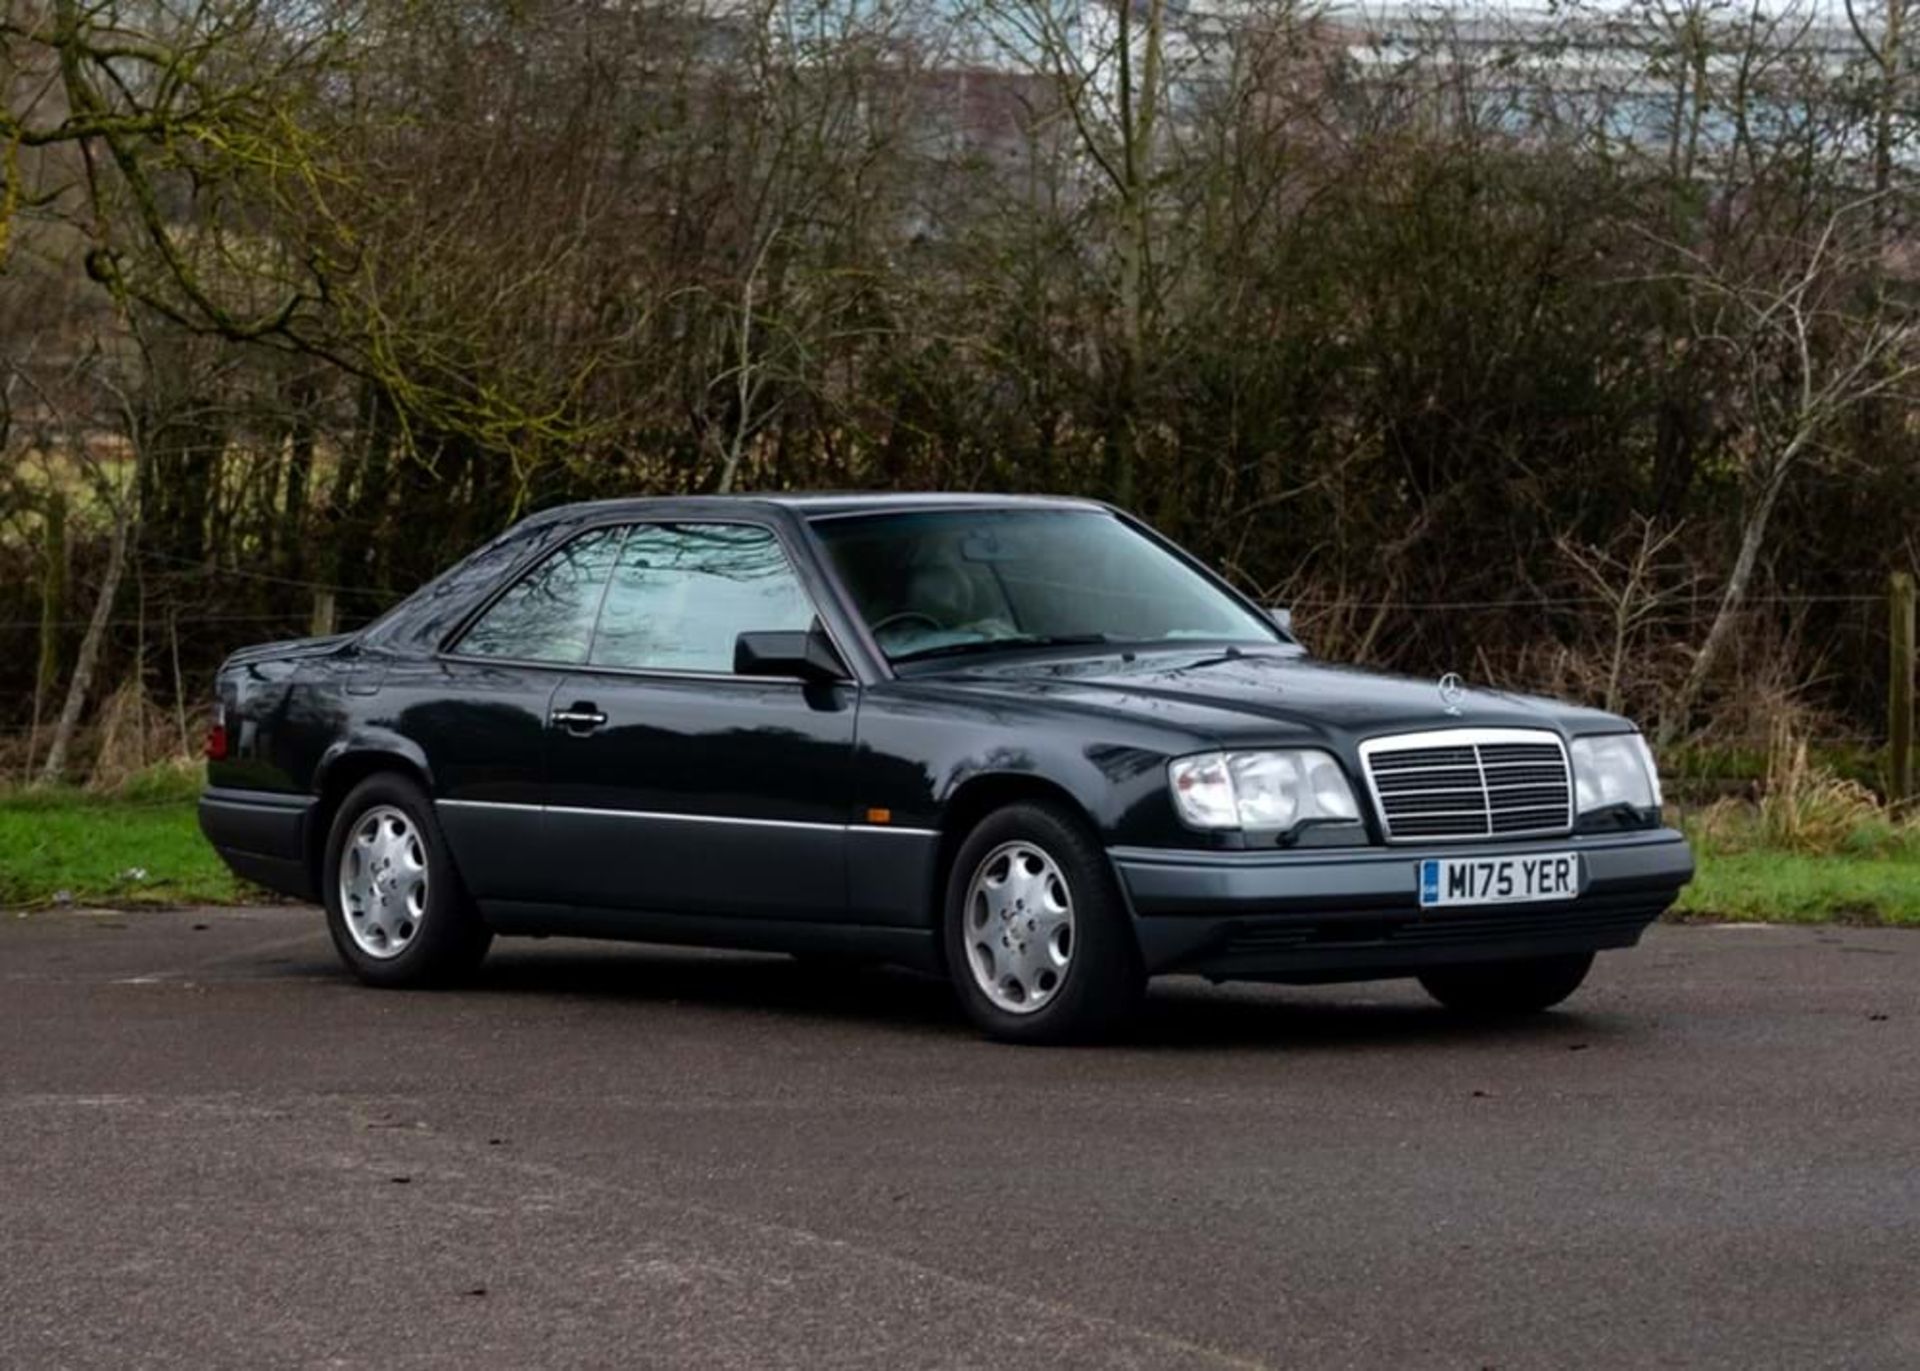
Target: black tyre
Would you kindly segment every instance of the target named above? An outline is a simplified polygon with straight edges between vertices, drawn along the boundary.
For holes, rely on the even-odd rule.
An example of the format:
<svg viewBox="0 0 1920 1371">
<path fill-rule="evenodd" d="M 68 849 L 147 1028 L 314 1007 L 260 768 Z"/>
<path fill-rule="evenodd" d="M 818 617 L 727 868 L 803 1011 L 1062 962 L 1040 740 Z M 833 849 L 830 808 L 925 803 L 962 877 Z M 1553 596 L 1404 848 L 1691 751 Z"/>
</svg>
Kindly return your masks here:
<svg viewBox="0 0 1920 1371">
<path fill-rule="evenodd" d="M 1579 988 L 1591 968 L 1595 956 L 1590 952 L 1549 957 L 1438 968 L 1421 975 L 1418 980 L 1431 996 L 1452 1011 L 1479 1016 L 1512 1016 L 1541 1012 L 1562 1002 Z"/>
<path fill-rule="evenodd" d="M 960 845 L 948 877 L 943 928 L 944 950 L 950 977 L 969 1017 L 989 1035 L 1013 1043 L 1055 1043 L 1096 1039 L 1111 1032 L 1135 1010 L 1145 989 L 1137 942 L 1105 853 L 1079 817 L 1063 805 L 1024 801 L 998 810 L 979 823 Z"/>
<path fill-rule="evenodd" d="M 336 814 L 327 841 L 320 878 L 329 931 L 342 960 L 364 983 L 385 988 L 444 984 L 470 973 L 486 955 L 492 935 L 473 907 L 454 866 L 429 799 L 414 782 L 394 773 L 379 773 L 363 781 L 350 792 Z"/>
</svg>

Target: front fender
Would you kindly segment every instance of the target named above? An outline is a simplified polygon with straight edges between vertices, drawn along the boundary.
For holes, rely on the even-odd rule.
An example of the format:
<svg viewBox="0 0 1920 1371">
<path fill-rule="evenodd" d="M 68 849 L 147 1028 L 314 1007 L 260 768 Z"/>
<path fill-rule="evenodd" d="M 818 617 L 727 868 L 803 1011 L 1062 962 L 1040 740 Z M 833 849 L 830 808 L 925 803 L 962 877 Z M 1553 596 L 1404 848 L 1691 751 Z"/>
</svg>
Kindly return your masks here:
<svg viewBox="0 0 1920 1371">
<path fill-rule="evenodd" d="M 965 789 L 987 780 L 1038 782 L 1066 795 L 1086 814 L 1106 844 L 1208 846 L 1208 838 L 1183 828 L 1174 813 L 1164 777 L 1167 760 L 1195 748 L 1192 737 L 1119 716 L 1049 708 L 1040 704 L 970 697 L 960 692 L 896 685 L 864 691 L 858 725 L 855 813 L 874 807 L 892 811 L 894 823 L 933 830 L 945 828 L 948 810 Z"/>
</svg>

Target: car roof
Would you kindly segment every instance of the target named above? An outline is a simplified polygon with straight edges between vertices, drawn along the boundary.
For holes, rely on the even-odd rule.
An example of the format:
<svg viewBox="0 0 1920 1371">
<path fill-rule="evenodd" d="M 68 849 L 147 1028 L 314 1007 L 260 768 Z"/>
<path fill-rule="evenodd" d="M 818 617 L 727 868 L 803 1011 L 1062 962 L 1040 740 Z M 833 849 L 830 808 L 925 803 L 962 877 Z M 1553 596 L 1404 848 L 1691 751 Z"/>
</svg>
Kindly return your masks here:
<svg viewBox="0 0 1920 1371">
<path fill-rule="evenodd" d="M 748 492 L 737 494 L 621 498 L 578 503 L 545 512 L 549 518 L 571 513 L 647 515 L 666 511 L 680 517 L 784 509 L 807 519 L 862 514 L 962 508 L 1049 508 L 1094 510 L 1107 508 L 1099 501 L 1081 498 L 1038 495 L 953 492 Z"/>
</svg>

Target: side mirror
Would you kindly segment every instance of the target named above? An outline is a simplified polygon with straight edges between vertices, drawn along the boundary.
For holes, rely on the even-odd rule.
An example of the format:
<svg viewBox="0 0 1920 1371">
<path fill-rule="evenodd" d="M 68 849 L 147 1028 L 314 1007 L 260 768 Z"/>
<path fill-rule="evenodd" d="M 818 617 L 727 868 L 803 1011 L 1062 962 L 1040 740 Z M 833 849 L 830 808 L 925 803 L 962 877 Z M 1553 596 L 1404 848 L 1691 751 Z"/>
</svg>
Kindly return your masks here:
<svg viewBox="0 0 1920 1371">
<path fill-rule="evenodd" d="M 1274 623 L 1291 638 L 1295 638 L 1292 611 L 1288 606 L 1270 606 L 1267 611 Z"/>
<path fill-rule="evenodd" d="M 736 638 L 733 673 L 742 676 L 794 678 L 809 682 L 830 682 L 846 679 L 849 673 L 826 634 L 817 627 L 804 631 L 741 632 Z"/>
</svg>

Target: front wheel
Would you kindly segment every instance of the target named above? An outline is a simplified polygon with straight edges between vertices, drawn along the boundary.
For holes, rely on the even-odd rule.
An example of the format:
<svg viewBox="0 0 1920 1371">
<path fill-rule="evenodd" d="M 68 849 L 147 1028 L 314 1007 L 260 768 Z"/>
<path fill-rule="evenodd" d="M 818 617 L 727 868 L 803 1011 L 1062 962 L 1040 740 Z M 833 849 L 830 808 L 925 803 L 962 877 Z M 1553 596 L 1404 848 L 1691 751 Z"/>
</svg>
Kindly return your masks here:
<svg viewBox="0 0 1920 1371">
<path fill-rule="evenodd" d="M 330 935 L 344 963 L 366 984 L 389 987 L 442 984 L 476 968 L 490 946 L 491 934 L 472 906 L 452 862 L 428 797 L 411 780 L 382 772 L 360 783 L 343 801 L 330 831 L 321 876 Z"/>
<path fill-rule="evenodd" d="M 985 818 L 962 843 L 949 874 L 943 945 L 950 976 L 970 1018 L 990 1036 L 1012 1042 L 1051 1043 L 1092 1039 L 1110 1032 L 1136 1008 L 1145 986 L 1137 946 L 1115 878 L 1097 841 L 1073 812 L 1049 802 L 1024 802 L 1004 807 Z"/>
<path fill-rule="evenodd" d="M 1437 968 L 1419 976 L 1420 983 L 1432 997 L 1451 1010 L 1479 1016 L 1511 1016 L 1541 1012 L 1564 1001 L 1582 984 L 1594 960 L 1592 952 L 1557 956 Z"/>
</svg>

